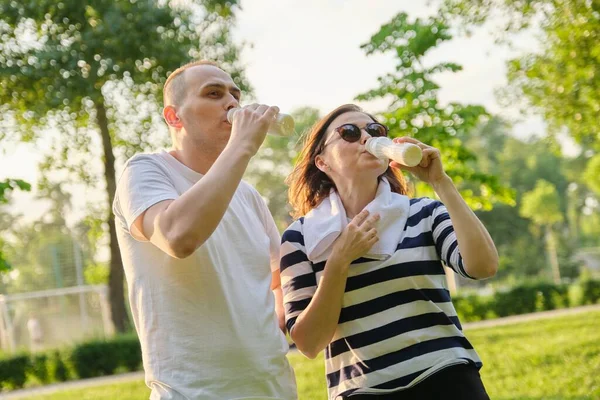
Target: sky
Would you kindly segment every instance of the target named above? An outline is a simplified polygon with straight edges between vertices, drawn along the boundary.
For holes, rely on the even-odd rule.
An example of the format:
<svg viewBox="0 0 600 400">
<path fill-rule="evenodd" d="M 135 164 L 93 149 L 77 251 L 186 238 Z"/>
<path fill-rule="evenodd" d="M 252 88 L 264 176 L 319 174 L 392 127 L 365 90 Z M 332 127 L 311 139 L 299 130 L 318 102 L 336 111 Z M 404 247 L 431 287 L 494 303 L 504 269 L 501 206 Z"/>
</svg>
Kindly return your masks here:
<svg viewBox="0 0 600 400">
<path fill-rule="evenodd" d="M 377 86 L 377 77 L 394 70 L 395 63 L 391 55 L 366 56 L 359 46 L 364 43 L 397 13 L 404 11 L 412 17 L 426 17 L 435 12 L 435 7 L 427 5 L 426 1 L 387 0 L 245 0 L 237 16 L 234 39 L 248 44 L 242 55 L 242 61 L 258 102 L 277 105 L 283 112 L 306 106 L 316 107 L 324 114 L 338 106 L 353 101 L 356 95 Z M 453 39 L 435 49 L 427 58 L 427 62 L 454 62 L 463 66 L 462 72 L 441 74 L 435 79 L 441 87 L 439 97 L 442 102 L 458 102 L 483 105 L 492 113 L 509 118 L 517 116 L 516 110 L 503 108 L 499 105 L 494 92 L 506 84 L 506 62 L 522 50 L 533 50 L 537 45 L 532 34 L 523 35 L 518 42 L 520 47 L 516 52 L 495 44 L 492 37 L 484 27 L 469 38 L 463 37 Z M 0 153 L 0 181 L 7 177 L 24 179 L 35 184 L 38 178 L 37 165 L 42 156 L 32 145 L 11 146 L 5 154 Z M 36 219 L 43 213 L 45 208 L 33 199 L 36 193 L 19 193 L 14 195 L 14 210 L 25 215 L 27 219 Z M 538 117 L 529 117 L 514 125 L 513 133 L 521 138 L 544 134 L 544 124 Z M 102 194 L 93 190 L 76 189 L 74 194 L 75 216 L 87 201 Z M 369 112 L 384 111 L 387 104 L 381 101 L 361 105 Z"/>
</svg>

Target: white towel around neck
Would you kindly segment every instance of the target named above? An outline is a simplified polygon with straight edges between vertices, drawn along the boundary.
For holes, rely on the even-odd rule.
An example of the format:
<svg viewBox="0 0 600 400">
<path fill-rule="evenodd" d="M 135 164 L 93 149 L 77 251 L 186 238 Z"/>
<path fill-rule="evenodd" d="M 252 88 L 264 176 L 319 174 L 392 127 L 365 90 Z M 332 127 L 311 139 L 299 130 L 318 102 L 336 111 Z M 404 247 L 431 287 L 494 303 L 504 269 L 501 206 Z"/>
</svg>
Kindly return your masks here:
<svg viewBox="0 0 600 400">
<path fill-rule="evenodd" d="M 410 202 L 408 197 L 391 191 L 389 183 L 385 177 L 379 183 L 375 197 L 365 208 L 371 214 L 378 213 L 381 217 L 377 224 L 379 240 L 364 257 L 380 260 L 384 260 L 392 256 L 396 250 L 401 236 L 405 227 L 409 212 Z M 303 226 L 303 233 L 308 259 L 314 263 L 326 261 L 329 257 L 334 243 L 348 223 L 347 215 L 341 200 L 336 191 L 332 189 L 331 194 L 305 216 Z"/>
</svg>

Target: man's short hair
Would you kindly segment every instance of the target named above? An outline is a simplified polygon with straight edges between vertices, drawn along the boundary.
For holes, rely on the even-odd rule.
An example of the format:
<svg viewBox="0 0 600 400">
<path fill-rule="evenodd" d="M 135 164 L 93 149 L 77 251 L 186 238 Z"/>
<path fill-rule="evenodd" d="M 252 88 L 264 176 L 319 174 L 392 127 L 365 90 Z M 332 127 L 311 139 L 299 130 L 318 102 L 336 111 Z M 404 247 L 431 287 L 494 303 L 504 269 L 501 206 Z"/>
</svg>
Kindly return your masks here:
<svg viewBox="0 0 600 400">
<path fill-rule="evenodd" d="M 184 75 L 185 70 L 195 66 L 204 65 L 211 65 L 220 68 L 218 64 L 212 61 L 204 60 L 198 60 L 186 64 L 173 71 L 168 77 L 163 87 L 163 98 L 164 106 L 173 105 L 179 105 L 185 96 L 186 92 L 186 85 Z"/>
</svg>

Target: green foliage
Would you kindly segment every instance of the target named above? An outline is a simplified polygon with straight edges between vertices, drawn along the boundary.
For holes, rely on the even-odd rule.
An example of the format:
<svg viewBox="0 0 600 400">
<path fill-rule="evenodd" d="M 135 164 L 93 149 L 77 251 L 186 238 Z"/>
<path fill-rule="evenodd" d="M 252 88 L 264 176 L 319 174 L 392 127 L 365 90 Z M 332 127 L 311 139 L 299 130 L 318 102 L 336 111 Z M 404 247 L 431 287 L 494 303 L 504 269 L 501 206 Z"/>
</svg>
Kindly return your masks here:
<svg viewBox="0 0 600 400">
<path fill-rule="evenodd" d="M 587 279 L 589 280 L 582 280 L 579 285 L 581 288 L 582 296 L 581 294 L 582 300 L 582 304 L 597 304 L 600 300 L 600 281 L 598 281 Z"/>
<path fill-rule="evenodd" d="M 97 187 L 99 182 L 103 183 L 106 196 L 95 203 L 102 209 L 105 223 L 111 220 L 110 206 L 115 192 L 115 167 L 135 153 L 164 147 L 169 141 L 167 131 L 161 120 L 162 86 L 170 72 L 193 59 L 209 59 L 219 63 L 242 89 L 250 90 L 237 59 L 241 47 L 232 43 L 230 31 L 237 2 L 213 0 L 176 2 L 157 0 L 139 1 L 127 0 L 105 1 L 52 0 L 26 1 L 0 0 L 0 126 L 0 139 L 36 140 L 43 137 L 50 146 L 40 166 L 43 173 L 69 182 Z M 124 331 L 127 326 L 123 295 L 120 284 L 111 283 L 111 305 L 113 322 L 117 330 Z M 123 278 L 116 240 L 109 239 L 111 276 L 118 282 Z M 110 238 L 115 238 L 114 224 L 107 223 Z"/>
<path fill-rule="evenodd" d="M 99 342 L 94 342 L 78 346 L 72 353 L 72 361 L 75 369 L 81 378 L 88 378 L 113 374 L 118 365 L 118 360 L 114 355 L 107 350 L 105 343 Z"/>
<path fill-rule="evenodd" d="M 244 178 L 249 181 L 268 202 L 268 206 L 278 227 L 282 231 L 291 224 L 290 209 L 288 202 L 287 186 L 285 180 L 292 169 L 293 161 L 299 152 L 299 142 L 303 136 L 320 117 L 318 110 L 310 107 L 304 107 L 290 112 L 295 121 L 296 133 L 292 138 L 285 138 L 269 135 L 249 165 Z"/>
<path fill-rule="evenodd" d="M 3 253 L 1 249 L 0 250 L 0 272 L 6 271 L 11 269 L 11 265 L 7 262 Z M 0 239 L 0 248 L 3 244 L 3 243 Z"/>
<path fill-rule="evenodd" d="M 136 371 L 141 369 L 142 359 L 140 345 L 136 336 L 121 336 L 107 340 L 86 342 L 76 346 L 72 349 L 68 348 L 47 353 L 38 353 L 30 355 L 22 355 L 0 358 L 0 388 L 14 389 L 22 387 L 30 377 L 39 383 L 61 382 L 73 379 L 80 379 L 114 374 L 119 371 Z"/>
<path fill-rule="evenodd" d="M 75 252 L 80 252 L 82 263 L 90 258 L 89 254 L 81 254 L 78 244 L 79 238 L 76 233 L 61 223 L 37 221 L 33 223 L 17 227 L 12 232 L 15 239 L 5 245 L 7 259 L 11 262 L 13 269 L 19 271 L 18 275 L 6 279 L 6 292 L 13 293 L 73 286 L 77 285 L 77 258 Z M 82 242 L 86 238 L 81 238 Z"/>
<path fill-rule="evenodd" d="M 29 191 L 31 188 L 30 184 L 22 180 L 18 179 L 8 179 L 0 182 L 0 205 L 5 204 L 9 202 L 9 193 L 17 189 L 25 191 Z M 3 250 L 4 244 L 2 238 L 0 238 L 0 273 L 1 273 L 10 269 L 11 265 L 6 259 Z"/>
<path fill-rule="evenodd" d="M 562 222 L 563 218 L 560 208 L 558 195 L 555 186 L 544 180 L 539 180 L 533 190 L 528 192 L 523 195 L 521 209 L 521 215 L 532 220 L 536 224 L 542 226 L 547 225 L 551 225 L 558 222 Z"/>
<path fill-rule="evenodd" d="M 490 116 L 482 106 L 453 103 L 444 106 L 437 98 L 439 87 L 434 81 L 435 75 L 444 72 L 456 72 L 462 70 L 459 65 L 452 63 L 440 63 L 428 68 L 423 60 L 426 54 L 443 42 L 452 39 L 448 25 L 440 18 L 432 17 L 427 20 L 416 19 L 411 22 L 406 13 L 400 13 L 371 37 L 370 41 L 361 46 L 368 55 L 391 52 L 395 56 L 396 67 L 394 72 L 378 78 L 379 87 L 359 95 L 356 99 L 367 101 L 382 98 L 391 100 L 387 111 L 380 114 L 389 127 L 392 136 L 411 135 L 424 142 L 440 149 L 445 167 L 448 173 L 459 186 L 463 195 L 471 206 L 476 209 L 490 209 L 494 202 L 511 202 L 512 194 L 496 177 L 481 172 L 474 168 L 475 154 L 463 145 L 471 137 L 478 126 Z M 424 186 L 420 186 L 418 190 L 429 190 Z"/>
<path fill-rule="evenodd" d="M 598 211 L 586 205 L 594 203 L 586 199 L 593 195 L 585 185 L 581 176 L 581 165 L 585 165 L 585 160 L 578 158 L 570 159 L 563 156 L 556 141 L 551 138 L 531 138 L 523 140 L 511 136 L 509 123 L 493 117 L 488 123 L 478 128 L 476 133 L 467 141 L 466 146 L 478 155 L 476 168 L 482 172 L 494 175 L 513 190 L 514 200 L 511 204 L 497 204 L 490 211 L 477 211 L 477 216 L 481 219 L 493 238 L 500 256 L 500 268 L 494 281 L 509 284 L 516 284 L 529 277 L 545 277 L 550 275 L 544 242 L 548 242 L 547 222 L 551 220 L 560 221 L 552 224 L 552 233 L 554 240 L 562 277 L 577 277 L 579 266 L 572 257 L 582 245 L 593 247 L 599 245 L 597 230 L 593 222 L 599 219 Z M 556 189 L 554 194 L 542 204 L 526 204 L 535 200 L 534 194 L 539 180 Z M 525 207 L 527 214 L 521 213 Z"/>
<path fill-rule="evenodd" d="M 55 381 L 59 382 L 63 382 L 69 380 L 70 376 L 69 370 L 64 360 L 64 355 L 57 351 L 55 351 L 52 355 L 50 363 L 50 375 Z"/>
<path fill-rule="evenodd" d="M 139 341 L 136 336 L 120 336 L 107 340 L 91 341 L 76 346 L 69 354 L 69 359 L 73 367 L 74 374 L 79 378 L 87 378 L 114 374 L 116 370 L 135 371 L 140 369 L 142 364 L 141 351 Z"/>
<path fill-rule="evenodd" d="M 568 307 L 568 291 L 566 285 L 553 285 L 549 283 L 541 283 L 539 284 L 515 287 L 508 291 L 498 293 L 495 297 L 494 312 L 500 317 L 536 312 Z"/>
<path fill-rule="evenodd" d="M 27 140 L 35 139 L 41 131 L 49 126 L 64 133 L 43 166 L 65 169 L 87 182 L 95 182 L 89 170 L 89 158 L 80 156 L 94 151 L 94 143 L 89 133 L 98 123 L 98 106 L 105 107 L 113 144 L 128 156 L 138 151 L 156 148 L 150 128 L 160 117 L 161 89 L 168 73 L 191 59 L 206 58 L 219 62 L 232 73 L 237 83 L 244 88 L 249 87 L 237 62 L 238 47 L 232 44 L 229 31 L 233 18 L 231 2 L 213 1 L 186 3 L 172 7 L 165 2 L 153 1 L 94 1 L 80 2 L 75 0 L 26 2 L 3 0 L 0 4 L 0 48 L 4 51 L 0 61 L 0 96 L 4 117 L 12 124 L 11 128 Z"/>
<path fill-rule="evenodd" d="M 18 389 L 24 386 L 26 379 L 26 373 L 29 363 L 29 357 L 25 355 L 20 355 L 5 359 L 0 359 L 0 388 Z"/>
<path fill-rule="evenodd" d="M 8 196 L 7 198 L 8 193 L 14 190 L 19 189 L 24 191 L 28 191 L 31 189 L 31 185 L 24 181 L 19 179 L 8 179 L 0 182 L 0 204 L 8 202 Z"/>
<path fill-rule="evenodd" d="M 91 285 L 104 284 L 108 284 L 109 273 L 109 269 L 107 265 L 101 264 L 89 264 L 84 271 L 85 282 Z"/>
<path fill-rule="evenodd" d="M 548 127 L 546 154 L 543 147 L 519 146 L 512 147 L 515 154 L 530 152 L 530 159 L 522 156 L 513 164 L 504 165 L 511 179 L 511 187 L 517 191 L 517 203 L 527 192 L 535 190 L 530 181 L 545 180 L 556 188 L 556 195 L 551 194 L 550 186 L 546 185 L 551 203 L 541 205 L 542 187 L 531 193 L 526 200 L 531 204 L 519 204 L 519 209 L 527 216 L 538 216 L 536 223 L 547 231 L 551 220 L 555 225 L 546 237 L 553 266 L 559 258 L 562 270 L 565 265 L 568 272 L 573 270 L 572 264 L 565 255 L 583 247 L 595 247 L 599 245 L 599 209 L 598 205 L 600 163 L 596 155 L 600 149 L 600 129 L 597 123 L 597 117 L 600 111 L 600 50 L 598 38 L 600 31 L 600 5 L 594 1 L 562 0 L 532 0 L 528 1 L 506 0 L 443 0 L 439 15 L 452 27 L 468 32 L 488 21 L 495 21 L 491 26 L 500 42 L 510 45 L 519 44 L 523 36 L 516 33 L 534 33 L 538 39 L 535 50 L 522 53 L 508 64 L 508 86 L 502 89 L 500 98 L 507 105 L 516 106 L 525 114 L 534 113 L 542 116 Z M 560 141 L 556 139 L 558 133 L 566 133 L 581 146 L 582 153 L 574 159 L 564 159 L 557 150 Z M 558 235 L 558 256 L 553 255 L 553 235 Z M 535 236 L 541 233 L 531 229 Z M 536 200 L 541 209 L 536 210 Z M 557 204 L 563 217 L 558 214 Z"/>
<path fill-rule="evenodd" d="M 586 169 L 584 173 L 584 180 L 591 189 L 598 195 L 600 195 L 600 154 L 595 154 L 588 162 Z"/>
<path fill-rule="evenodd" d="M 459 317 L 462 322 L 470 322 L 483 320 L 497 317 L 494 312 L 491 304 L 494 298 L 474 295 L 469 295 L 465 296 L 453 296 L 453 303 Z"/>
<path fill-rule="evenodd" d="M 36 377 L 42 385 L 51 381 L 48 367 L 49 361 L 47 354 L 40 354 L 38 355 L 32 355 L 30 359 L 30 364 L 29 373 Z"/>
<path fill-rule="evenodd" d="M 509 86 L 504 92 L 505 102 L 513 104 L 520 104 L 523 111 L 535 111 L 542 115 L 553 133 L 565 128 L 571 136 L 586 149 L 600 150 L 599 129 L 596 118 L 600 110 L 600 40 L 600 6 L 597 1 L 563 0 L 531 0 L 527 1 L 507 0 L 445 0 L 440 14 L 453 21 L 458 17 L 455 26 L 476 26 L 497 15 L 503 15 L 504 26 L 499 25 L 498 36 L 511 43 L 511 34 L 533 26 L 540 30 L 539 51 L 522 56 L 508 63 Z"/>
<path fill-rule="evenodd" d="M 579 281 L 570 285 L 561 284 L 557 285 L 545 282 L 532 283 L 516 286 L 506 291 L 499 292 L 492 296 L 465 295 L 453 296 L 453 303 L 461 322 L 471 322 L 494 318 L 559 309 L 597 303 L 600 301 L 600 281 L 587 279 Z"/>
</svg>

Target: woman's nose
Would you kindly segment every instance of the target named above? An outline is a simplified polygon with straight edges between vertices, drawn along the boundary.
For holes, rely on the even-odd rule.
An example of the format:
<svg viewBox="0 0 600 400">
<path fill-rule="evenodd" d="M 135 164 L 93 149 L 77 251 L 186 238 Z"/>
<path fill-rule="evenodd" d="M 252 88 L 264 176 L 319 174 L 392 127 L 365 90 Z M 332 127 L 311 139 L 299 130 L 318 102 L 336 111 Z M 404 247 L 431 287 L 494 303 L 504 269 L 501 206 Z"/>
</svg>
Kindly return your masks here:
<svg viewBox="0 0 600 400">
<path fill-rule="evenodd" d="M 364 129 L 361 130 L 361 134 L 360 143 L 363 145 L 365 145 L 367 140 L 371 137 L 371 135 L 367 133 Z"/>
</svg>

